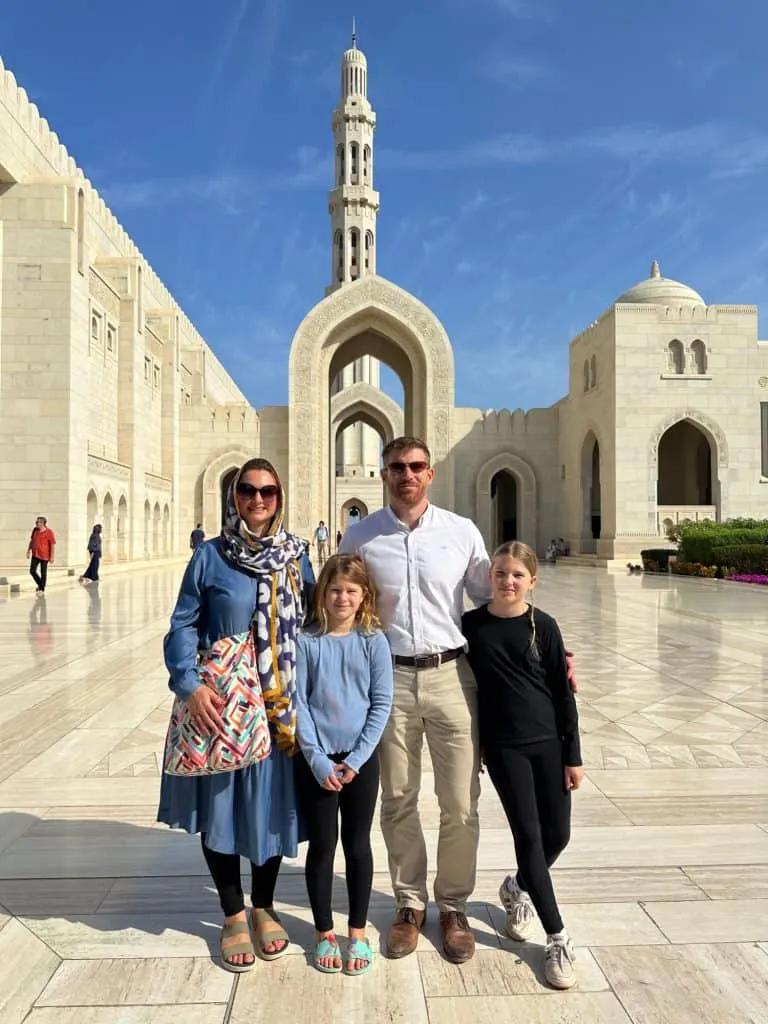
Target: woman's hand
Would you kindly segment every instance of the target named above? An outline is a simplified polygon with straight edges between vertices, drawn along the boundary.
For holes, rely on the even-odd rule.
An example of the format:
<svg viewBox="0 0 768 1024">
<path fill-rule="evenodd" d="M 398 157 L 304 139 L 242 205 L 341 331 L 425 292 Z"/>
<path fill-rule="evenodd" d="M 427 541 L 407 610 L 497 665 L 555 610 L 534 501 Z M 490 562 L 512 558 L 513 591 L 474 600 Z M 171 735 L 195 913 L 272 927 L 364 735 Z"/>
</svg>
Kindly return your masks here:
<svg viewBox="0 0 768 1024">
<path fill-rule="evenodd" d="M 342 783 L 339 777 L 336 773 L 336 769 L 340 766 L 334 766 L 334 770 L 321 784 L 322 788 L 332 792 L 339 792 L 342 788 Z"/>
<path fill-rule="evenodd" d="M 223 732 L 224 726 L 220 713 L 226 701 L 206 685 L 200 685 L 187 699 L 187 703 L 190 709 L 194 725 L 203 733 L 213 734 Z"/>
<path fill-rule="evenodd" d="M 356 778 L 358 773 L 345 764 L 338 765 L 334 765 L 334 771 L 342 784 L 345 785 L 351 782 Z"/>
<path fill-rule="evenodd" d="M 573 693 L 577 693 L 579 690 L 579 685 L 575 677 L 574 656 L 571 651 L 565 650 L 567 670 L 567 676 L 570 687 Z"/>
<path fill-rule="evenodd" d="M 565 784 L 567 792 L 580 788 L 582 782 L 584 777 L 584 770 L 583 766 L 567 766 L 565 769 Z"/>
</svg>

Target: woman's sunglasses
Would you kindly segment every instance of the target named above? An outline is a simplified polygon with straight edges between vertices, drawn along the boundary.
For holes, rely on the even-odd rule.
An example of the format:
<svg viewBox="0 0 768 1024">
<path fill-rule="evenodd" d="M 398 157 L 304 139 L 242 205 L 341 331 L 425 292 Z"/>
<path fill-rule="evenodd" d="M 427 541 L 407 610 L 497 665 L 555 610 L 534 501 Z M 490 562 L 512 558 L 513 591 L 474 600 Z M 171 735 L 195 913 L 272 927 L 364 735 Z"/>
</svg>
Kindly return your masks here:
<svg viewBox="0 0 768 1024">
<path fill-rule="evenodd" d="M 237 496 L 250 500 L 254 499 L 259 495 L 266 501 L 274 499 L 279 495 L 279 488 L 275 485 L 268 485 L 261 487 L 257 487 L 245 482 L 239 482 L 236 488 Z"/>
</svg>

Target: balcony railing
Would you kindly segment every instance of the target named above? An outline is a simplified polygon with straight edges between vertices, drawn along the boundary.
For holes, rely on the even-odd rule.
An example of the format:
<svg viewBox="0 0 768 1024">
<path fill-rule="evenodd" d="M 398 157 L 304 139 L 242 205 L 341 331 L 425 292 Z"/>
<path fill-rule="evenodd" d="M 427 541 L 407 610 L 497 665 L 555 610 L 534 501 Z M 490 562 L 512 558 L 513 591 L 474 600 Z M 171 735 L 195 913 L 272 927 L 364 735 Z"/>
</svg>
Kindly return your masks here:
<svg viewBox="0 0 768 1024">
<path fill-rule="evenodd" d="M 658 505 L 657 510 L 657 531 L 659 535 L 666 537 L 669 528 L 687 520 L 697 522 L 706 520 L 717 521 L 717 507 L 710 505 Z"/>
</svg>

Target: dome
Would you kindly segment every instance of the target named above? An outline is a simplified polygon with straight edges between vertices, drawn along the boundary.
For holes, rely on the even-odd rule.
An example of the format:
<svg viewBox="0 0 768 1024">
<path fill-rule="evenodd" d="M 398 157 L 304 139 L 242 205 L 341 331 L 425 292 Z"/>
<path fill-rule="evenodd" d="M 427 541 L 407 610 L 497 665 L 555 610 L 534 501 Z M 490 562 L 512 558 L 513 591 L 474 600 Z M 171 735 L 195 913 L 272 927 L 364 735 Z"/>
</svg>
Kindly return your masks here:
<svg viewBox="0 0 768 1024">
<path fill-rule="evenodd" d="M 343 64 L 356 64 L 360 66 L 367 67 L 367 59 L 364 53 L 355 46 L 352 48 L 346 51 L 343 56 Z"/>
<path fill-rule="evenodd" d="M 657 304 L 672 305 L 681 303 L 691 305 L 707 305 L 699 293 L 685 284 L 674 280 L 665 278 L 661 275 L 658 262 L 654 260 L 652 264 L 649 278 L 639 283 L 624 293 L 616 300 L 616 304 L 624 303 L 633 304 Z"/>
</svg>

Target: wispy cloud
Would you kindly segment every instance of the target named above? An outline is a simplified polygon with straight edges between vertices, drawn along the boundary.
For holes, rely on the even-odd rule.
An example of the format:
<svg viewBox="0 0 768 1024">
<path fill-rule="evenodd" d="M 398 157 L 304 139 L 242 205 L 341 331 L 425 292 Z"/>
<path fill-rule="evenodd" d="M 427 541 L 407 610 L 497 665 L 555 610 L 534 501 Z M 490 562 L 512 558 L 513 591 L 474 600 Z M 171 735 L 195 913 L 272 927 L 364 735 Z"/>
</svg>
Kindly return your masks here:
<svg viewBox="0 0 768 1024">
<path fill-rule="evenodd" d="M 201 201 L 215 204 L 220 211 L 232 215 L 239 215 L 242 211 L 245 200 L 253 193 L 252 185 L 244 176 L 236 174 L 219 174 L 209 176 L 182 178 L 158 178 L 107 185 L 102 190 L 105 200 L 117 208 L 147 209 L 152 207 L 173 205 L 180 202 Z"/>
<path fill-rule="evenodd" d="M 519 20 L 548 21 L 552 19 L 552 12 L 545 0 L 490 0 L 491 5 L 506 15 Z"/>
<path fill-rule="evenodd" d="M 519 87 L 524 87 L 545 82 L 554 78 L 554 70 L 551 65 L 541 60 L 523 56 L 499 55 L 492 55 L 482 62 L 483 73 L 494 82 Z"/>
<path fill-rule="evenodd" d="M 664 164 L 696 165 L 714 177 L 733 177 L 749 175 L 768 167 L 768 135 L 735 125 L 713 122 L 676 129 L 662 130 L 651 126 L 631 125 L 592 130 L 569 139 L 548 139 L 532 135 L 514 134 L 497 136 L 468 145 L 433 151 L 409 152 L 386 150 L 379 155 L 380 164 L 390 170 L 411 170 L 448 171 L 509 166 L 532 166 L 564 159 L 591 159 L 599 155 L 620 162 L 639 165 Z"/>
</svg>

